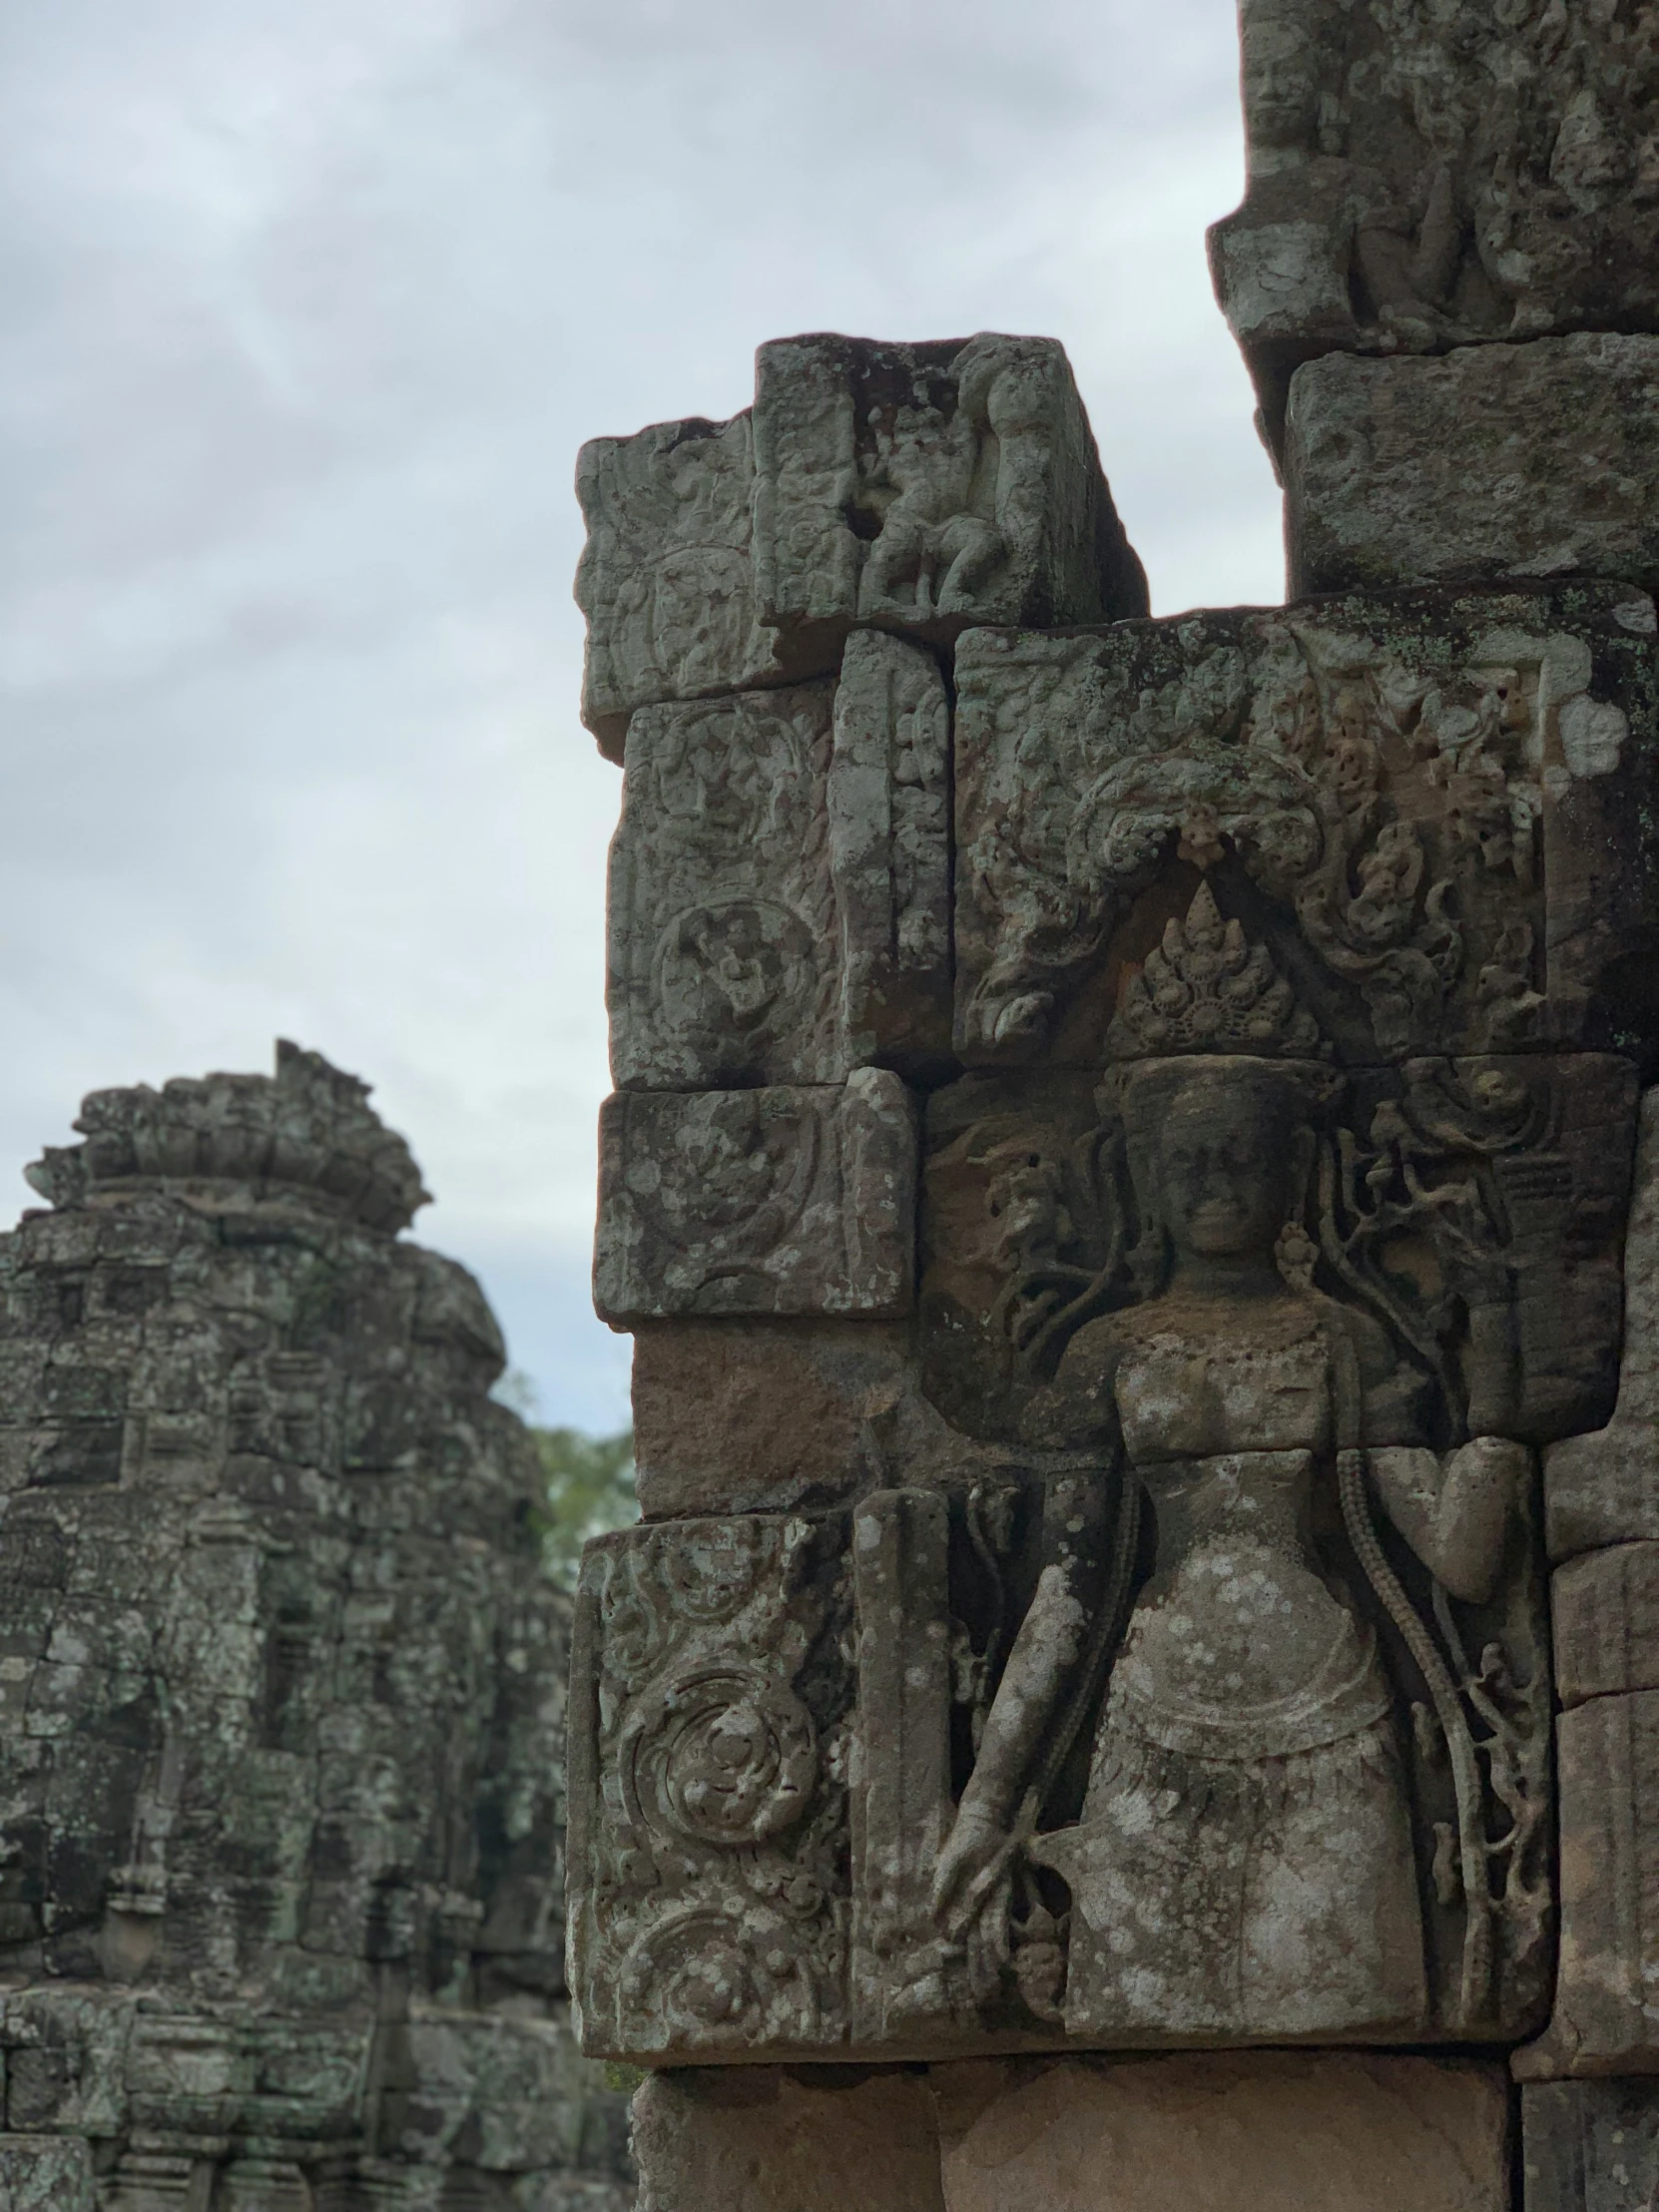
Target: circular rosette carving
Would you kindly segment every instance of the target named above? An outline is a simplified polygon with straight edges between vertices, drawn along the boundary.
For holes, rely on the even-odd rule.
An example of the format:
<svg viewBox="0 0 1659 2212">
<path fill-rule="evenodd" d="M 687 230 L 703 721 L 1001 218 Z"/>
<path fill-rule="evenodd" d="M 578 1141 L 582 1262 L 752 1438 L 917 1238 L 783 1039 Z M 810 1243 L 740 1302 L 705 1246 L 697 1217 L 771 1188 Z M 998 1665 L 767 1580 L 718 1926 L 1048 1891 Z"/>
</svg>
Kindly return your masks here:
<svg viewBox="0 0 1659 2212">
<path fill-rule="evenodd" d="M 769 2041 L 815 2042 L 823 2035 L 826 2009 L 813 1952 L 798 1932 L 775 1924 L 764 1911 L 747 1921 L 737 1900 L 729 1904 L 693 1907 L 647 1930 L 634 1943 L 623 1963 L 619 1991 L 622 2037 L 633 2048 L 753 2047 Z"/>
<path fill-rule="evenodd" d="M 738 1068 L 760 1059 L 809 1017 L 820 979 L 813 935 L 802 915 L 776 901 L 738 892 L 708 899 L 681 912 L 664 928 L 654 956 L 656 996 L 666 1028 L 680 1040 Z"/>
<path fill-rule="evenodd" d="M 618 1752 L 624 1798 L 636 1831 L 731 1849 L 760 1844 L 782 1835 L 803 1818 L 819 1773 L 817 1734 L 811 1714 L 787 1685 L 750 1668 L 720 1663 L 682 1674 L 640 1699 L 623 1725 Z"/>
</svg>

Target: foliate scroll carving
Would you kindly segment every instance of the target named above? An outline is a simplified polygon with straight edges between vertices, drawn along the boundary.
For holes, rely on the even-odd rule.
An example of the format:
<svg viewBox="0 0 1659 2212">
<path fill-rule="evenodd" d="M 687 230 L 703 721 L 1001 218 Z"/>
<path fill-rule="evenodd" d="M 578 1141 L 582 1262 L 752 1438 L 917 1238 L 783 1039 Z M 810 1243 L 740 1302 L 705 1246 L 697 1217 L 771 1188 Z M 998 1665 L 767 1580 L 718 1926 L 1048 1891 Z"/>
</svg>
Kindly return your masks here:
<svg viewBox="0 0 1659 2212">
<path fill-rule="evenodd" d="M 674 1089 L 837 1080 L 875 1060 L 906 1068 L 935 1062 L 949 1050 L 948 708 L 943 680 L 930 653 L 887 636 L 861 632 L 848 640 L 839 681 L 639 710 L 630 726 L 622 818 L 611 851 L 609 977 L 613 1072 L 620 1088 Z"/>
<path fill-rule="evenodd" d="M 578 460 L 577 490 L 588 532 L 574 592 L 588 623 L 582 713 L 610 758 L 621 760 L 629 716 L 640 706 L 742 690 L 781 678 L 776 636 L 755 619 L 751 539 L 754 480 L 752 422 L 747 412 L 722 425 L 695 419 L 651 426 L 630 438 L 601 438 L 584 445 Z"/>
<path fill-rule="evenodd" d="M 762 613 L 794 650 L 852 618 L 948 641 L 969 623 L 989 621 L 1086 622 L 1145 612 L 1145 581 L 1121 531 L 1063 349 L 1054 340 L 983 333 L 963 343 L 923 346 L 877 344 L 826 334 L 777 342 L 760 351 L 755 416 L 757 589 Z"/>
<path fill-rule="evenodd" d="M 761 1082 L 827 1082 L 843 1074 L 826 794 L 830 762 L 834 686 L 821 683 L 697 704 L 643 708 L 629 729 L 622 819 L 612 848 L 609 908 L 609 989 L 614 1077 L 620 1088 L 684 1089 Z"/>
<path fill-rule="evenodd" d="M 1659 325 L 1659 166 L 1653 120 L 1659 89 L 1659 45 L 1646 10 L 1627 3 L 1586 10 L 1526 3 L 1454 18 L 1421 0 L 1385 0 L 1367 10 L 1342 9 L 1329 0 L 1249 0 L 1242 13 L 1249 185 L 1243 206 L 1210 234 L 1217 290 L 1255 375 L 1270 435 L 1277 439 L 1289 375 L 1299 361 L 1330 350 L 1433 352 L 1472 341 L 1592 328 L 1642 331 Z"/>
<path fill-rule="evenodd" d="M 781 1087 L 682 1094 L 618 1093 L 603 1108 L 595 1297 L 602 1316 L 619 1324 L 674 1314 L 832 1314 L 894 1316 L 907 1312 L 911 1293 L 916 1133 L 912 1100 L 896 1075 L 861 1069 L 839 1088 Z"/>
<path fill-rule="evenodd" d="M 649 1525 L 596 1541 L 584 1555 L 573 1666 L 570 1841 L 573 1965 L 585 2046 L 592 2052 L 696 2058 L 771 2048 L 812 2052 L 833 2047 L 846 2033 L 847 1845 L 845 1783 L 851 1681 L 850 1610 L 842 1521 L 752 1517 Z"/>
<path fill-rule="evenodd" d="M 1294 974 L 1341 1056 L 1353 1064 L 1419 1054 L 1612 1040 L 1632 1001 L 1624 981 L 1596 996 L 1642 919 L 1643 835 L 1636 798 L 1655 714 L 1644 648 L 1616 617 L 1629 594 L 1595 589 L 1560 600 L 1545 594 L 1456 599 L 1424 593 L 1275 613 L 1122 625 L 1095 639 L 977 632 L 957 649 L 957 1047 L 968 1059 L 1099 1064 L 1114 1002 L 1202 874 L 1237 882 L 1276 958 Z"/>
</svg>

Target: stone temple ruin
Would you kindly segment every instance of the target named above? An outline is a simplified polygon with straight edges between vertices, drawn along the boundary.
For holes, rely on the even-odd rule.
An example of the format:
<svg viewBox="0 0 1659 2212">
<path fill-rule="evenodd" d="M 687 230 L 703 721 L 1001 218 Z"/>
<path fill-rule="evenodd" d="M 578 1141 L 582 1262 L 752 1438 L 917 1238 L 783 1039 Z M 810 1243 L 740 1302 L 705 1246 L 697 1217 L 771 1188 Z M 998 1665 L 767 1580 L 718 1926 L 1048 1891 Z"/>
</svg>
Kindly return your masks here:
<svg viewBox="0 0 1659 2212">
<path fill-rule="evenodd" d="M 642 1523 L 589 1546 L 573 1630 L 569 1836 L 572 1980 L 585 2050 L 651 2069 L 634 2107 L 644 2212 L 1633 2212 L 1659 2198 L 1659 11 L 1643 0 L 1243 0 L 1248 194 L 1212 235 L 1213 268 L 1285 486 L 1292 603 L 1152 620 L 1063 352 L 1052 340 L 988 334 L 932 345 L 805 336 L 762 347 L 753 409 L 584 448 L 586 721 L 625 773 L 609 909 L 614 1093 L 603 1113 L 596 1299 L 634 1352 Z"/>
<path fill-rule="evenodd" d="M 523 1424 L 487 1394 L 503 1364 L 497 1327 L 470 1275 L 397 1236 L 425 1198 L 413 1158 L 367 1107 L 362 1084 L 285 1045 L 275 1077 L 227 1076 L 94 1094 L 82 1108 L 80 1145 L 50 1152 L 29 1173 L 46 1203 L 0 1243 L 0 2209 L 22 2212 L 622 2212 L 632 2201 L 619 2103 L 576 2053 L 567 2023 L 560 1917 L 567 1600 L 542 1573 L 534 1517 L 544 1480 Z"/>
</svg>

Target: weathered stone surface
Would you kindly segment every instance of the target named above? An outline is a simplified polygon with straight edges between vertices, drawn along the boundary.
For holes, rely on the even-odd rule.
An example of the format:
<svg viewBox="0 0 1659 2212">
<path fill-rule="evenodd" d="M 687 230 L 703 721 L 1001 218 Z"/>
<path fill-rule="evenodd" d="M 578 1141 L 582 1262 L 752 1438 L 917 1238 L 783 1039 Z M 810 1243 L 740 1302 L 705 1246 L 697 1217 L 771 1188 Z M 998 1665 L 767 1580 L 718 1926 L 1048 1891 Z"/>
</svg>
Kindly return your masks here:
<svg viewBox="0 0 1659 2212">
<path fill-rule="evenodd" d="M 1220 894 L 1233 882 L 1275 956 L 1288 960 L 1342 1060 L 1356 1066 L 1420 1053 L 1632 1041 L 1655 1030 L 1641 975 L 1659 941 L 1648 829 L 1656 764 L 1653 643 L 1630 627 L 1631 595 L 1615 586 L 1560 594 L 1413 594 L 1119 626 L 1095 637 L 978 631 L 958 648 L 955 750 L 957 1048 L 968 1060 L 1100 1066 L 1118 992 L 1209 870 Z"/>
<path fill-rule="evenodd" d="M 1514 2068 L 1520 2079 L 1659 2071 L 1659 1691 L 1596 1697 L 1559 1717 L 1556 1729 L 1560 1870 L 1560 1945 L 1553 2016 L 1544 2036 L 1515 2056 Z"/>
<path fill-rule="evenodd" d="M 601 1189 L 595 1283 L 600 1315 L 617 1324 L 679 1314 L 863 1314 L 882 1319 L 907 1312 L 911 1293 L 916 1138 L 913 1104 L 900 1079 L 884 1071 L 860 1070 L 838 1089 L 790 1087 L 682 1094 L 618 1093 L 606 1102 L 601 1121 Z"/>
<path fill-rule="evenodd" d="M 1552 1579 L 1553 1653 L 1557 1695 L 1568 1709 L 1595 1697 L 1659 1688 L 1659 1541 L 1618 1544 L 1581 1556 L 1558 1569 Z"/>
<path fill-rule="evenodd" d="M 827 334 L 775 341 L 759 350 L 755 417 L 757 583 L 764 618 L 801 645 L 860 618 L 946 642 L 974 622 L 1084 623 L 1146 612 L 1145 580 L 1116 517 L 1064 351 L 1054 340 L 981 333 L 972 339 L 929 346 L 883 344 Z"/>
<path fill-rule="evenodd" d="M 1298 363 L 1332 351 L 1431 353 L 1473 340 L 1522 339 L 1578 330 L 1646 331 L 1659 327 L 1659 177 L 1653 154 L 1659 51 L 1646 10 L 1625 6 L 1570 10 L 1530 5 L 1456 16 L 1406 0 L 1356 10 L 1333 0 L 1249 0 L 1241 12 L 1248 179 L 1244 205 L 1210 232 L 1216 289 L 1256 380 L 1268 436 L 1277 447 L 1288 382 Z"/>
<path fill-rule="evenodd" d="M 857 1065 L 937 1060 L 949 1045 L 948 712 L 943 681 L 930 654 L 883 635 L 859 634 L 848 640 L 840 681 L 640 710 L 630 726 L 622 819 L 612 847 L 608 983 L 614 1080 L 622 1090 L 838 1082 Z"/>
<path fill-rule="evenodd" d="M 83 1111 L 84 1144 L 50 1153 L 31 1178 L 52 1202 L 0 1242 L 0 1946 L 6 2128 L 98 2152 L 115 2212 L 220 2201 L 243 2212 L 432 2202 L 498 2174 L 551 2202 L 565 2182 L 621 2205 L 627 2191 L 606 2097 L 577 2058 L 565 2015 L 559 1889 L 567 1600 L 545 1580 L 533 1528 L 542 1470 L 523 1425 L 487 1394 L 503 1364 L 499 1331 L 466 1271 L 395 1236 L 424 1195 L 406 1146 L 378 1123 L 361 1084 L 285 1046 L 275 1077 L 227 1076 L 94 1096 Z"/>
<path fill-rule="evenodd" d="M 1091 622 L 1146 612 L 1146 581 L 1121 529 L 1064 351 L 1054 340 L 985 334 L 919 348 L 824 334 L 780 341 L 760 349 L 755 410 L 718 425 L 699 419 L 656 425 L 629 439 L 596 439 L 582 449 L 576 483 L 589 535 L 575 591 L 589 625 L 582 719 L 618 761 L 633 710 L 835 674 L 849 630 L 866 623 L 947 645 L 973 621 Z"/>
<path fill-rule="evenodd" d="M 748 411 L 723 424 L 697 419 L 654 425 L 629 438 L 599 438 L 582 446 L 575 483 L 588 534 L 574 590 L 588 625 L 581 715 L 609 758 L 621 760 L 630 714 L 639 706 L 671 700 L 694 700 L 783 679 L 776 633 L 756 621 L 752 550 L 754 480 L 752 420 Z"/>
<path fill-rule="evenodd" d="M 1649 2079 L 1528 2084 L 1521 2092 L 1524 2204 L 1527 2212 L 1645 2212 L 1659 2189 L 1659 2082 Z"/>
<path fill-rule="evenodd" d="M 860 632 L 847 640 L 836 692 L 833 748 L 827 794 L 830 855 L 839 939 L 841 1032 L 847 1064 L 925 1065 L 948 1054 L 950 1037 L 949 711 L 943 682 L 930 656 L 881 633 Z"/>
<path fill-rule="evenodd" d="M 932 2099 L 920 2074 L 750 2066 L 721 2072 L 690 2070 L 652 2075 L 634 2097 L 634 2131 L 641 2178 L 638 2212 L 943 2212 Z"/>
<path fill-rule="evenodd" d="M 834 1083 L 847 1069 L 840 1023 L 835 904 L 830 875 L 826 793 L 830 759 L 833 686 L 823 683 L 696 704 L 649 707 L 634 717 L 628 741 L 623 813 L 612 850 L 608 953 L 613 1075 L 619 1088 L 686 1089 L 776 1082 Z"/>
<path fill-rule="evenodd" d="M 1659 1090 L 1649 1089 L 1642 1097 L 1631 1202 L 1624 1251 L 1623 1347 L 1616 1405 L 1607 1426 L 1555 1442 L 1545 1457 L 1546 1534 L 1550 1555 L 1556 1559 L 1627 1540 L 1659 1538 Z"/>
<path fill-rule="evenodd" d="M 940 2109 L 944 2212 L 1509 2212 L 1508 2111 L 1503 2071 L 1491 2063 L 1372 2054 L 1274 2052 L 1249 2055 L 1207 2054 L 1114 2062 L 1078 2060 L 936 2067 L 929 2078 Z"/>
<path fill-rule="evenodd" d="M 0 2134 L 0 2212 L 95 2212 L 93 2173 L 88 2144 L 84 2140 Z"/>
<path fill-rule="evenodd" d="M 1454 1397 L 1470 1429 L 1541 1442 L 1584 1428 L 1612 1403 L 1620 1375 L 1620 1228 L 1628 1201 L 1637 1082 L 1628 1061 L 1586 1052 L 1408 1060 L 1401 1070 L 1329 1075 L 1320 1122 L 1352 1165 L 1347 1197 L 1332 1196 L 1331 1228 L 1383 1294 Z M 963 1429 L 1007 1442 L 1029 1433 L 1065 1343 L 1092 1309 L 1133 1284 L 1129 1255 L 1146 1219 L 1121 1115 L 1091 1074 L 978 1071 L 933 1093 L 926 1106 L 919 1292 L 920 1356 L 928 1394 Z M 1454 1282 L 1465 1304 L 1455 1317 L 1435 1303 Z"/>
<path fill-rule="evenodd" d="M 690 1320 L 639 1324 L 634 1334 L 633 1400 L 638 1491 L 645 1518 L 843 1503 L 880 1480 L 888 1462 L 910 1469 L 925 1461 L 943 1471 L 959 1463 L 961 1441 L 916 1389 L 907 1327 L 867 1322 Z"/>
<path fill-rule="evenodd" d="M 778 2051 L 832 2051 L 846 2034 L 846 1727 L 852 1687 L 847 1644 L 850 1606 L 842 1521 L 756 1517 L 654 1524 L 593 1541 L 583 1555 L 572 1684 L 569 1924 L 583 2046 L 589 2053 L 663 2059 Z"/>
<path fill-rule="evenodd" d="M 1659 587 L 1659 337 L 1586 333 L 1526 343 L 1463 347 L 1445 356 L 1365 360 L 1336 353 L 1302 367 L 1291 384 L 1284 465 L 1290 595 L 1430 583 L 1581 576 L 1626 580 L 1644 595 Z M 1624 618 L 1638 635 L 1651 635 L 1655 618 L 1648 598 L 1635 596 Z"/>
</svg>

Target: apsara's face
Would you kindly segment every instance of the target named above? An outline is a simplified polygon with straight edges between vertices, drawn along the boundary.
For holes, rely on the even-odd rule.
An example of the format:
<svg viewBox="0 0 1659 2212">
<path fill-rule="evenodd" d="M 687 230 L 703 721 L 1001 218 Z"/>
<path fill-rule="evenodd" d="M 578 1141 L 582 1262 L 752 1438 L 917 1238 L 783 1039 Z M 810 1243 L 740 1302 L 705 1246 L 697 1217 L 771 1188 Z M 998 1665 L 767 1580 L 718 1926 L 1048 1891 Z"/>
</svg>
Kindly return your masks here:
<svg viewBox="0 0 1659 2212">
<path fill-rule="evenodd" d="M 1285 1103 L 1259 1080 L 1210 1073 L 1185 1087 L 1172 1102 L 1158 1145 L 1163 1219 L 1178 1252 L 1207 1258 L 1271 1256 L 1287 1217 L 1293 1131 Z"/>
</svg>

